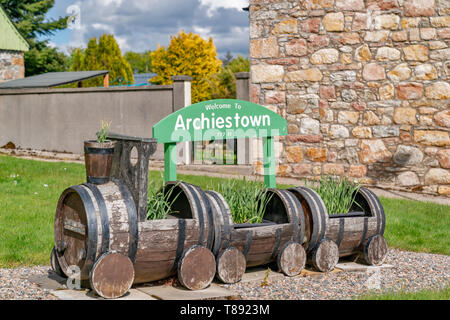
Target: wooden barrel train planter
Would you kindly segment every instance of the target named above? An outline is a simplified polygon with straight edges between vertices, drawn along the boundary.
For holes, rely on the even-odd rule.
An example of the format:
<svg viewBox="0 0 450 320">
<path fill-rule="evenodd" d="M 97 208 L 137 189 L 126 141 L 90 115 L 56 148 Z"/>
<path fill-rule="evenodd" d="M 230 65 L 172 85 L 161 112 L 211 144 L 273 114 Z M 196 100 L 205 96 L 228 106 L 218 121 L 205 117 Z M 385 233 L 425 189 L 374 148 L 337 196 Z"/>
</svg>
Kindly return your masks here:
<svg viewBox="0 0 450 320">
<path fill-rule="evenodd" d="M 298 198 L 302 205 L 305 216 L 306 240 L 306 250 L 310 261 L 318 270 L 326 272 L 331 271 L 338 262 L 339 257 L 354 256 L 368 264 L 375 265 L 382 264 L 387 252 L 387 243 L 383 236 L 385 227 L 385 216 L 383 208 L 379 200 L 373 192 L 365 188 L 360 188 L 355 197 L 355 201 L 349 213 L 329 215 L 321 198 L 314 190 L 304 187 L 296 187 L 288 190 Z"/>
<path fill-rule="evenodd" d="M 300 202 L 289 191 L 277 189 L 269 189 L 268 193 L 271 197 L 265 210 L 262 223 L 256 224 L 234 224 L 229 207 L 222 195 L 214 191 L 207 191 L 213 210 L 216 230 L 213 252 L 217 260 L 217 275 L 220 280 L 226 283 L 233 283 L 240 280 L 247 267 L 264 265 L 276 261 L 280 270 L 288 276 L 293 276 L 299 274 L 305 265 L 306 254 L 302 246 L 305 231 L 303 221 L 304 217 Z"/>
<path fill-rule="evenodd" d="M 111 176 L 106 182 L 96 180 L 66 189 L 60 197 L 55 214 L 55 246 L 51 254 L 52 269 L 61 276 L 72 277 L 74 267 L 80 270 L 78 275 L 83 286 L 90 287 L 99 295 L 105 298 L 117 298 L 127 293 L 133 284 L 149 282 L 163 279 L 176 274 L 181 284 L 188 289 L 195 290 L 207 288 L 215 276 L 224 283 L 234 283 L 240 281 L 247 267 L 275 264 L 287 276 L 297 276 L 308 262 L 321 272 L 329 272 L 335 267 L 340 257 L 354 256 L 369 264 L 377 265 L 382 263 L 387 253 L 387 245 L 383 236 L 385 225 L 385 217 L 382 205 L 376 196 L 367 188 L 360 188 L 355 198 L 358 205 L 351 208 L 350 213 L 329 215 L 320 196 L 312 189 L 300 187 L 285 190 L 276 188 L 274 174 L 268 174 L 270 167 L 274 168 L 273 153 L 273 141 L 270 135 L 255 135 L 264 139 L 265 182 L 270 199 L 265 209 L 262 222 L 257 224 L 234 224 L 229 205 L 220 193 L 213 191 L 204 191 L 200 187 L 176 180 L 176 163 L 169 156 L 175 149 L 175 141 L 165 137 L 165 131 L 154 130 L 158 125 L 165 130 L 171 126 L 162 121 L 153 128 L 153 136 L 159 139 L 148 139 L 110 134 L 109 138 L 115 142 Z M 149 157 L 155 152 L 157 142 L 165 143 L 165 187 L 161 192 L 170 192 L 172 215 L 163 220 L 147 220 L 147 198 Z M 262 107 L 248 103 L 248 107 L 254 114 L 272 112 Z M 278 121 L 282 132 L 287 133 L 285 120 L 273 113 L 272 122 Z M 194 105 L 178 111 L 168 117 L 171 122 L 177 114 L 181 114 Z M 134 164 L 131 157 L 133 149 L 137 151 L 138 159 Z"/>
</svg>

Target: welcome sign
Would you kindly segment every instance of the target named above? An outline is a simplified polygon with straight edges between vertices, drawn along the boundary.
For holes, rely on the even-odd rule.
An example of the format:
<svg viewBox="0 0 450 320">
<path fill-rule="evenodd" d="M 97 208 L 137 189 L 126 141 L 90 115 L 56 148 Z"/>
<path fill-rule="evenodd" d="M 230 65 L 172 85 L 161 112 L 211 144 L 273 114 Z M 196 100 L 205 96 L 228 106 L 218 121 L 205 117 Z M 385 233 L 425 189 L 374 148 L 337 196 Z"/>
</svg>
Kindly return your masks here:
<svg viewBox="0 0 450 320">
<path fill-rule="evenodd" d="M 188 141 L 198 141 L 258 137 L 267 137 L 287 135 L 287 123 L 285 119 L 274 112 L 262 106 L 246 101 L 227 99 L 221 99 L 202 102 L 183 108 L 163 119 L 153 127 L 153 137 L 157 139 L 159 143 L 166 143 Z"/>
<path fill-rule="evenodd" d="M 160 143 L 164 143 L 165 173 L 165 182 L 177 180 L 176 167 L 176 143 L 186 141 L 203 141 L 258 137 L 263 138 L 263 150 L 265 183 L 268 188 L 276 188 L 275 177 L 274 142 L 272 137 L 287 135 L 287 121 L 276 113 L 262 106 L 246 101 L 227 99 L 221 99 L 202 102 L 183 108 L 161 120 L 153 128 L 153 137 Z"/>
</svg>

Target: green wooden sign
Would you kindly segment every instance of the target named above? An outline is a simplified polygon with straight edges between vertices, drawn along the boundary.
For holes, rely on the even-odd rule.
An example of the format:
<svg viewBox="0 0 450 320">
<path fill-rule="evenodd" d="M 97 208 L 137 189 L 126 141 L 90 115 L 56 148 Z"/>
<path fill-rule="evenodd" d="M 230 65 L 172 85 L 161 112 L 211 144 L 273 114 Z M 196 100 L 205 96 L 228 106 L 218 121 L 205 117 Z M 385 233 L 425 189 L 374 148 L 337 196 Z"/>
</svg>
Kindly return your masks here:
<svg viewBox="0 0 450 320">
<path fill-rule="evenodd" d="M 176 180 L 176 160 L 175 147 L 177 142 L 190 141 L 204 141 L 259 137 L 263 139 L 263 148 L 265 175 L 265 182 L 268 187 L 275 187 L 275 172 L 274 145 L 272 137 L 287 135 L 287 123 L 285 119 L 276 113 L 262 106 L 246 101 L 227 99 L 220 99 L 201 102 L 181 109 L 158 122 L 153 128 L 153 137 L 157 139 L 158 143 L 164 143 L 165 163 L 165 181 L 171 181 Z"/>
</svg>

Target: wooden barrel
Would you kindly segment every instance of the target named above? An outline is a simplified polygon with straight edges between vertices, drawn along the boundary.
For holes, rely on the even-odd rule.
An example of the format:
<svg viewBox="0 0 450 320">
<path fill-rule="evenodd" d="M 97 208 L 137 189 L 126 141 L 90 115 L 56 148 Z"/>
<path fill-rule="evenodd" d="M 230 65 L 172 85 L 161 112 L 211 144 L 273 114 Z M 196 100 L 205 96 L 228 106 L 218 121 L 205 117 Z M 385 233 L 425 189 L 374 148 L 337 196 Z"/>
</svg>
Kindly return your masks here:
<svg viewBox="0 0 450 320">
<path fill-rule="evenodd" d="M 296 187 L 289 190 L 297 199 L 301 204 L 304 213 L 305 235 L 304 247 L 307 253 L 311 252 L 320 242 L 325 236 L 326 225 L 328 214 L 324 203 L 319 195 L 312 189 L 304 187 Z"/>
<path fill-rule="evenodd" d="M 263 265 L 275 261 L 281 249 L 287 242 L 292 241 L 302 244 L 305 239 L 304 218 L 300 202 L 289 191 L 278 189 L 268 189 L 268 194 L 272 196 L 267 206 L 263 219 L 263 223 L 255 224 L 233 224 L 230 208 L 222 195 L 213 191 L 206 192 L 210 200 L 214 215 L 215 223 L 215 240 L 213 248 L 213 252 L 216 256 L 226 249 L 231 246 L 235 247 L 244 254 L 247 267 Z"/>
<path fill-rule="evenodd" d="M 339 256 L 341 257 L 356 254 L 361 251 L 364 243 L 371 237 L 377 235 L 383 236 L 385 227 L 385 216 L 383 208 L 376 195 L 368 189 L 364 188 L 360 188 L 355 198 L 355 202 L 360 205 L 354 204 L 350 210 L 349 214 L 330 215 L 327 224 L 327 229 L 325 237 L 336 242 L 339 248 Z"/>
<path fill-rule="evenodd" d="M 88 183 L 98 184 L 102 184 L 106 183 L 110 181 L 110 177 L 112 166 L 114 154 L 115 145 L 116 141 L 109 141 L 101 143 L 94 141 L 85 141 L 84 144 L 85 160 L 85 164 L 87 179 Z"/>
<path fill-rule="evenodd" d="M 185 252 L 194 246 L 202 246 L 208 249 L 213 248 L 214 238 L 214 228 L 211 207 L 206 194 L 202 189 L 197 186 L 183 182 L 167 182 L 165 189 L 167 193 L 173 187 L 169 200 L 172 204 L 172 209 L 175 213 L 166 219 L 160 220 L 150 220 L 139 223 L 139 240 L 134 268 L 135 268 L 135 283 L 141 283 L 163 279 L 176 273 L 179 262 Z M 208 268 L 209 271 L 210 266 L 203 266 L 199 265 L 198 268 Z"/>
<path fill-rule="evenodd" d="M 88 280 L 90 271 L 94 263 L 102 254 L 113 250 L 129 257 L 134 262 L 136 257 L 138 240 L 138 225 L 135 205 L 129 190 L 122 182 L 116 180 L 100 185 L 96 185 L 88 183 L 71 187 L 65 190 L 60 197 L 55 214 L 54 231 L 54 236 L 57 260 L 63 272 L 68 276 L 68 267 L 73 266 L 80 268 L 80 280 Z"/>
<path fill-rule="evenodd" d="M 329 215 L 322 200 L 318 194 L 311 189 L 303 187 L 289 189 L 298 199 L 302 203 L 303 211 L 305 213 L 307 244 L 306 248 L 308 253 L 312 252 L 323 240 L 330 240 L 336 243 L 338 247 L 340 257 L 347 256 L 359 253 L 363 250 L 363 246 L 368 239 L 376 235 L 383 236 L 385 227 L 385 216 L 383 208 L 379 200 L 373 192 L 365 188 L 360 188 L 355 197 L 355 203 L 350 209 L 349 213 L 343 214 Z"/>
</svg>

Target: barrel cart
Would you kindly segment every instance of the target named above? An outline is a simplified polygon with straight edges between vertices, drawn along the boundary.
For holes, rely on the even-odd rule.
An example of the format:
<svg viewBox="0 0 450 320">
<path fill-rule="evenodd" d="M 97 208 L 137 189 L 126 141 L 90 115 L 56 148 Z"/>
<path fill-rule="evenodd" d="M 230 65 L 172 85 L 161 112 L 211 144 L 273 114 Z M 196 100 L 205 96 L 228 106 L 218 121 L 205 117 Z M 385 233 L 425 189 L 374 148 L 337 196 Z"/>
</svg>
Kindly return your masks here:
<svg viewBox="0 0 450 320">
<path fill-rule="evenodd" d="M 201 289 L 209 285 L 215 274 L 215 260 L 211 251 L 213 235 L 211 211 L 205 200 L 206 196 L 200 188 L 184 183 L 177 185 L 177 192 L 183 193 L 180 199 L 188 199 L 180 210 L 180 217 L 176 219 L 146 221 L 149 157 L 156 151 L 156 140 L 114 135 L 110 135 L 110 139 L 116 141 L 110 182 L 100 184 L 86 183 L 66 189 L 60 197 L 55 214 L 55 247 L 52 253 L 52 264 L 55 271 L 67 277 L 71 276 L 74 267 L 78 267 L 80 271 L 79 275 L 82 285 L 90 287 L 99 295 L 105 298 L 117 298 L 128 292 L 132 284 L 148 282 L 166 278 L 178 272 L 181 283 L 188 289 Z M 130 163 L 133 148 L 137 150 L 138 160 L 136 164 Z"/>
<path fill-rule="evenodd" d="M 234 283 L 240 281 L 247 267 L 266 265 L 273 262 L 277 263 L 278 269 L 288 276 L 294 276 L 299 274 L 305 265 L 306 259 L 306 253 L 302 245 L 304 238 L 303 212 L 299 202 L 289 191 L 278 189 L 268 189 L 270 198 L 264 214 L 262 223 L 257 223 L 234 224 L 229 207 L 224 198 L 218 193 L 214 191 L 206 191 L 214 208 L 217 230 L 216 239 L 213 249 L 217 262 L 217 278 L 225 283 Z"/>
<path fill-rule="evenodd" d="M 313 189 L 304 187 L 288 189 L 301 202 L 305 218 L 305 224 L 306 250 L 309 262 L 317 269 L 324 272 L 331 271 L 336 265 L 340 257 L 347 257 L 352 256 L 370 265 L 378 265 L 382 264 L 387 253 L 387 243 L 383 236 L 385 227 L 385 214 L 382 206 L 376 195 L 368 189 L 361 187 L 355 196 L 355 201 L 348 213 L 329 215 L 321 198 Z"/>
</svg>

